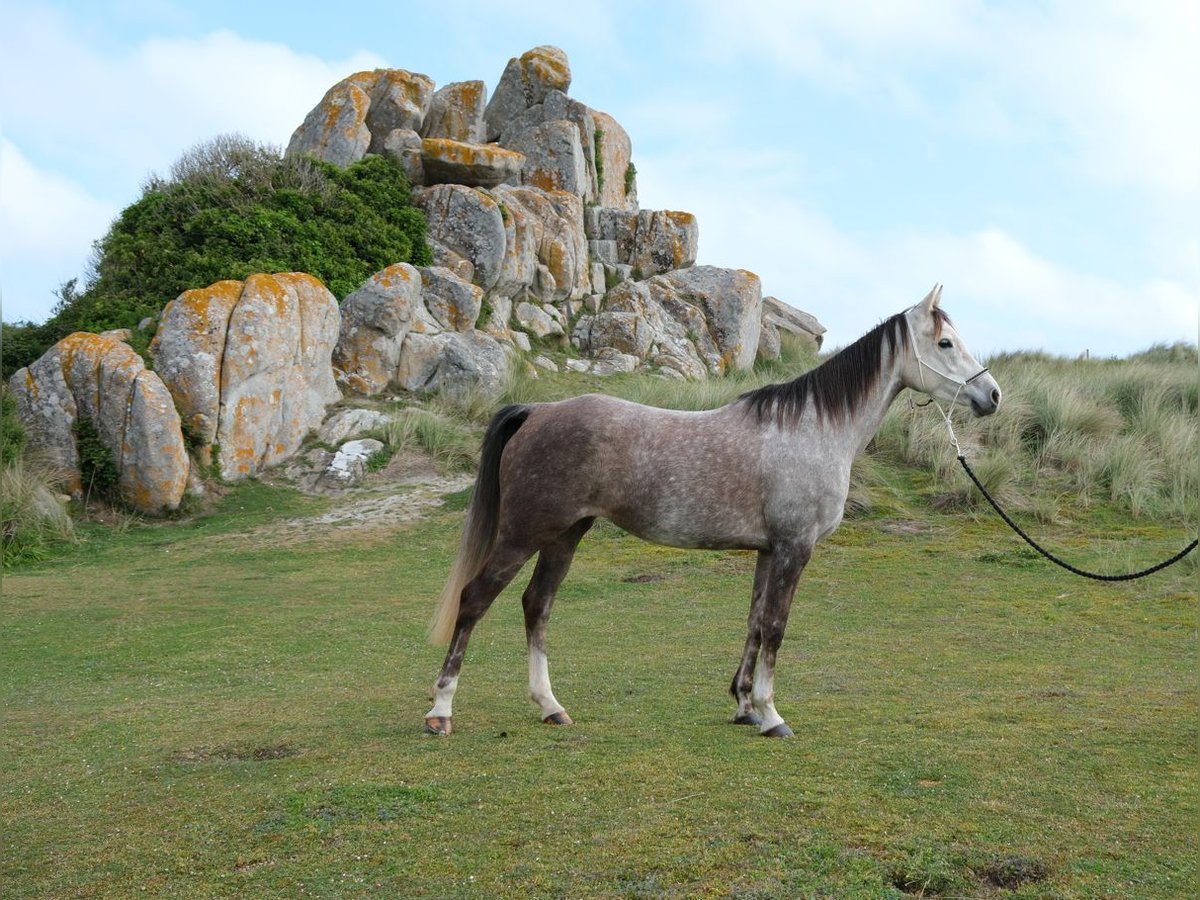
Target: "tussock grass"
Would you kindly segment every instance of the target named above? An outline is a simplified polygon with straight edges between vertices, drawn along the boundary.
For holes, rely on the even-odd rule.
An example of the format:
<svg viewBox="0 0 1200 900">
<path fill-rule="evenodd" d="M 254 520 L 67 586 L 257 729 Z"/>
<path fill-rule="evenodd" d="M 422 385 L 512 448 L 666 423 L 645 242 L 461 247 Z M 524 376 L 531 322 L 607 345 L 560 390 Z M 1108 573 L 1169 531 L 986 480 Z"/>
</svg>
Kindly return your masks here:
<svg viewBox="0 0 1200 900">
<path fill-rule="evenodd" d="M 1045 521 L 1055 521 L 1063 505 L 1084 509 L 1099 503 L 1111 503 L 1137 518 L 1149 517 L 1194 522 L 1200 509 L 1200 469 L 1197 465 L 1197 367 L 1194 354 L 1177 349 L 1140 355 L 1128 360 L 1068 360 L 1037 354 L 1005 354 L 989 361 L 1005 395 L 1000 412 L 986 419 L 971 419 L 960 411 L 955 413 L 956 432 L 976 472 L 1001 501 Z M 972 497 L 973 487 L 959 471 L 941 419 L 933 407 L 914 410 L 902 402 L 894 405 L 869 451 L 882 466 L 894 465 L 933 470 L 937 484 L 930 496 L 967 508 L 977 508 L 982 498 Z M 868 467 L 859 467 L 867 482 L 858 486 L 858 493 L 872 490 Z"/>
<path fill-rule="evenodd" d="M 420 449 L 431 456 L 447 469 L 454 471 L 469 471 L 477 464 L 478 432 L 462 421 L 431 410 L 417 407 L 407 407 L 394 414 L 389 422 L 375 433 L 377 438 L 383 441 L 390 456 L 408 449 Z"/>
<path fill-rule="evenodd" d="M 2 543 L 3 567 L 7 568 L 44 559 L 54 547 L 75 541 L 74 525 L 65 505 L 57 498 L 65 480 L 65 474 L 49 466 L 18 456 L 0 469 L 0 532 Z"/>
</svg>

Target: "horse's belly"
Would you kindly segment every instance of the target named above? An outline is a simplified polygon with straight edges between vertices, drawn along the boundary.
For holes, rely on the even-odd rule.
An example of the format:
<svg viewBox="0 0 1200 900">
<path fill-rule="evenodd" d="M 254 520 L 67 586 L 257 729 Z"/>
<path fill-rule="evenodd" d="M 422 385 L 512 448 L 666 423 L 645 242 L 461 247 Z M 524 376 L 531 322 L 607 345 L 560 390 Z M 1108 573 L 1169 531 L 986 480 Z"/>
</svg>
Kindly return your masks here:
<svg viewBox="0 0 1200 900">
<path fill-rule="evenodd" d="M 643 511 L 618 510 L 607 516 L 615 524 L 638 537 L 656 544 L 689 549 L 765 549 L 767 545 L 765 530 L 761 523 L 735 516 L 708 514 L 646 516 Z"/>
</svg>

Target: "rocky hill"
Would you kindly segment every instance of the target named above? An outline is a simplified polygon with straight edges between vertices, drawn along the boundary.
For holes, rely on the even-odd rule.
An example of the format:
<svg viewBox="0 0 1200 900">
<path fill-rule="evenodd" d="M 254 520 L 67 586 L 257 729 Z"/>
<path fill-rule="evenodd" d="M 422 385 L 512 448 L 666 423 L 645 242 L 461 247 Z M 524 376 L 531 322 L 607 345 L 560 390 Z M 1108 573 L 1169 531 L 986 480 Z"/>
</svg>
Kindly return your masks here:
<svg viewBox="0 0 1200 900">
<path fill-rule="evenodd" d="M 31 444 L 76 475 L 72 488 L 81 491 L 81 422 L 112 458 L 120 498 L 145 513 L 176 508 L 186 490 L 200 490 L 201 472 L 237 480 L 289 459 L 342 395 L 372 396 L 392 386 L 415 392 L 497 389 L 536 339 L 568 342 L 578 351 L 565 365 L 600 375 L 641 370 L 667 377 L 701 378 L 751 366 L 757 355 L 778 355 L 780 329 L 820 342 L 823 329 L 812 316 L 762 294 L 759 278 L 749 271 L 695 265 L 700 227 L 689 212 L 640 210 L 631 140 L 615 119 L 568 96 L 572 73 L 563 51 L 541 46 L 509 61 L 490 99 L 482 80 L 436 86 L 428 76 L 397 69 L 355 73 L 332 87 L 297 128 L 286 151 L 346 166 L 372 152 L 397 158 L 414 187 L 413 198 L 427 219 L 433 266 L 398 263 L 378 272 L 339 303 L 319 281 L 301 273 L 267 274 L 190 289 L 168 304 L 153 326 L 152 370 L 115 335 L 72 334 L 9 381 Z"/>
</svg>

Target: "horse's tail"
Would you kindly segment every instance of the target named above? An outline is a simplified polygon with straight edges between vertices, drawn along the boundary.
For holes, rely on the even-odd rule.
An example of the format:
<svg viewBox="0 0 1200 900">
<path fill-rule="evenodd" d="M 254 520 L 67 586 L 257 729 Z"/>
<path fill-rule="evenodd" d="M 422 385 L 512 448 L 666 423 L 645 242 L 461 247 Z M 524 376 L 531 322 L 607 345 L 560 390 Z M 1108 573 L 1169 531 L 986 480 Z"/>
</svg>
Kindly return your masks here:
<svg viewBox="0 0 1200 900">
<path fill-rule="evenodd" d="M 433 644 L 446 644 L 451 639 L 457 619 L 462 590 L 481 570 L 493 547 L 498 529 L 500 495 L 499 468 L 504 447 L 529 416 L 532 406 L 515 404 L 506 406 L 497 412 L 489 425 L 482 444 L 480 465 L 469 505 L 457 555 L 446 584 L 442 591 L 438 608 L 429 628 L 429 639 Z"/>
</svg>

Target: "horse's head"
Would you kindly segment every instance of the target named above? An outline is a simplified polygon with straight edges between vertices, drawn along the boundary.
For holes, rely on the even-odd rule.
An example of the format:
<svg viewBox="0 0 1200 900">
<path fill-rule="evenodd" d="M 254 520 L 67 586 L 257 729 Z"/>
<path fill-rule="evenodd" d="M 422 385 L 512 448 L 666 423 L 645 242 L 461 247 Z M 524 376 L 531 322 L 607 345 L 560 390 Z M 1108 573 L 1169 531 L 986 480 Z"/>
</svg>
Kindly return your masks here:
<svg viewBox="0 0 1200 900">
<path fill-rule="evenodd" d="M 951 405 L 959 401 L 965 402 L 976 416 L 987 416 L 997 411 L 1001 398 L 1001 392 L 995 380 L 970 352 L 939 305 L 942 286 L 937 284 L 922 302 L 910 308 L 905 314 L 909 332 L 909 350 L 902 372 L 902 381 L 906 387 L 927 394 L 939 402 Z"/>
</svg>

